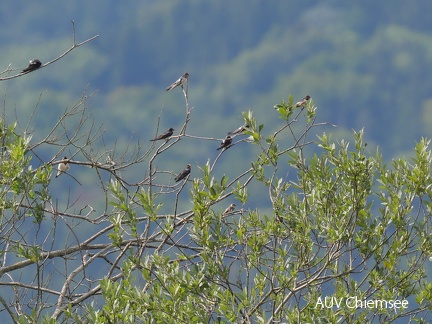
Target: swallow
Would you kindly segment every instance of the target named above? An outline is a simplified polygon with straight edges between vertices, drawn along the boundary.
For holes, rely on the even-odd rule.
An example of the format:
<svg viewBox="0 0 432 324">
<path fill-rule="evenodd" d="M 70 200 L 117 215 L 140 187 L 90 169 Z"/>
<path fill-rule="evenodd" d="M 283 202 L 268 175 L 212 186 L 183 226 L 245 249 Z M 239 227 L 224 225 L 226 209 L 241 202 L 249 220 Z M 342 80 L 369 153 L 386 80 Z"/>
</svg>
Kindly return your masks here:
<svg viewBox="0 0 432 324">
<path fill-rule="evenodd" d="M 166 91 L 169 91 L 179 86 L 183 87 L 184 84 L 187 83 L 189 75 L 190 74 L 186 72 L 177 80 L 168 87 L 167 86 Z"/>
<path fill-rule="evenodd" d="M 310 98 L 309 94 L 308 96 L 307 94 L 302 100 L 297 102 L 294 106 L 297 107 L 301 107 L 305 105 Z"/>
<path fill-rule="evenodd" d="M 58 171 L 56 177 L 56 178 L 62 174 L 70 169 L 70 166 L 69 166 L 67 157 L 65 156 L 61 162 L 61 163 L 58 164 Z"/>
<path fill-rule="evenodd" d="M 155 141 L 163 139 L 167 139 L 173 135 L 174 130 L 173 128 L 169 128 L 167 131 L 151 140 L 149 141 Z"/>
<path fill-rule="evenodd" d="M 29 61 L 29 66 L 22 70 L 23 73 L 31 72 L 40 68 L 42 64 L 40 60 L 37 59 L 33 59 Z"/>
<path fill-rule="evenodd" d="M 114 162 L 109 154 L 107 154 L 106 159 L 106 164 L 108 164 L 112 169 L 116 166 L 116 162 Z"/>
<path fill-rule="evenodd" d="M 228 206 L 225 210 L 222 215 L 225 216 L 231 213 L 235 210 L 236 204 L 232 203 L 232 204 Z"/>
<path fill-rule="evenodd" d="M 189 164 L 187 164 L 184 170 L 183 170 L 174 178 L 175 182 L 178 182 L 185 178 L 190 174 L 191 170 L 191 165 Z"/>
<path fill-rule="evenodd" d="M 230 144 L 231 146 L 232 140 L 232 139 L 228 134 L 222 141 L 220 145 L 217 149 L 218 150 L 225 148 L 227 148 Z"/>
<path fill-rule="evenodd" d="M 234 135 L 236 134 L 243 133 L 246 129 L 247 131 L 250 127 L 249 125 L 245 124 L 236 129 L 227 133 L 230 135 Z"/>
</svg>

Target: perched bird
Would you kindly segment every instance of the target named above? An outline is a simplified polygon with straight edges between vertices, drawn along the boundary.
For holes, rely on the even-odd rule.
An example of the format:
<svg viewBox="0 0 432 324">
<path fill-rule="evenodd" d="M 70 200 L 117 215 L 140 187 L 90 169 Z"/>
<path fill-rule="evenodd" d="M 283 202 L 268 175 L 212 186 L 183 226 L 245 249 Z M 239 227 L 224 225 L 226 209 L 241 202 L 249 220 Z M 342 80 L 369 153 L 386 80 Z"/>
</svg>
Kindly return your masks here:
<svg viewBox="0 0 432 324">
<path fill-rule="evenodd" d="M 295 105 L 295 107 L 300 107 L 305 105 L 310 98 L 309 94 L 308 96 L 307 94 L 302 100 L 297 102 Z"/>
<path fill-rule="evenodd" d="M 228 134 L 222 141 L 218 149 L 217 147 L 217 150 L 219 150 L 223 148 L 227 148 L 232 143 L 232 139 Z"/>
<path fill-rule="evenodd" d="M 229 205 L 225 210 L 222 215 L 225 216 L 231 213 L 235 210 L 236 204 L 233 203 Z"/>
<path fill-rule="evenodd" d="M 149 140 L 151 141 L 155 141 L 163 139 L 167 139 L 173 135 L 174 130 L 173 128 L 169 128 L 167 131 L 153 139 Z"/>
<path fill-rule="evenodd" d="M 187 164 L 184 170 L 183 170 L 174 178 L 175 182 L 178 182 L 185 178 L 190 174 L 191 170 L 191 165 L 189 164 Z"/>
<path fill-rule="evenodd" d="M 29 61 L 29 66 L 22 70 L 23 73 L 31 72 L 40 68 L 42 64 L 40 60 L 37 59 L 33 59 Z"/>
<path fill-rule="evenodd" d="M 70 169 L 70 166 L 69 166 L 67 157 L 65 156 L 61 162 L 61 163 L 58 164 L 58 171 L 56 177 L 56 178 L 62 174 L 63 173 Z"/>
<path fill-rule="evenodd" d="M 169 91 L 179 86 L 183 87 L 184 84 L 187 83 L 189 75 L 190 74 L 186 72 L 177 80 L 168 87 L 167 86 L 166 91 Z"/>
<path fill-rule="evenodd" d="M 241 133 L 245 131 L 246 130 L 248 130 L 250 126 L 246 124 L 243 125 L 236 129 L 227 133 L 230 135 L 233 135 Z"/>
<path fill-rule="evenodd" d="M 111 156 L 108 153 L 106 156 L 106 164 L 107 164 L 112 168 L 114 168 L 116 166 L 116 162 L 112 160 Z"/>
</svg>

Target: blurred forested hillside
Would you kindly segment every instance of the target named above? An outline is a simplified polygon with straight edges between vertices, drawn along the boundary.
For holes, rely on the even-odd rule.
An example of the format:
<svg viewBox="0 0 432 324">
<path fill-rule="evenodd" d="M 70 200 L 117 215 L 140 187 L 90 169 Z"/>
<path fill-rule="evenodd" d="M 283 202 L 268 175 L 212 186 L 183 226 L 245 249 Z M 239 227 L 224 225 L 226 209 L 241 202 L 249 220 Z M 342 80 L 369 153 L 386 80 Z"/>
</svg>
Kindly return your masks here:
<svg viewBox="0 0 432 324">
<path fill-rule="evenodd" d="M 186 71 L 190 73 L 189 89 L 190 103 L 194 108 L 188 133 L 192 135 L 223 138 L 227 132 L 243 123 L 241 112 L 252 108 L 259 122 L 265 124 L 264 133 L 270 134 L 277 119 L 273 105 L 293 94 L 296 101 L 309 93 L 318 107 L 319 121 L 327 121 L 339 126 L 322 128 L 318 132 L 331 132 L 339 136 L 350 137 L 351 129 L 365 128 L 365 137 L 370 144 L 379 146 L 386 160 L 394 156 L 407 153 L 422 136 L 431 137 L 432 113 L 432 79 L 428 74 L 432 59 L 432 21 L 426 17 L 432 6 L 430 1 L 303 1 L 200 1 L 194 0 L 172 1 L 117 1 L 109 0 L 61 2 L 52 0 L 28 3 L 4 0 L 0 13 L 0 69 L 25 67 L 33 56 L 45 62 L 58 56 L 70 46 L 72 41 L 71 19 L 75 21 L 78 42 L 98 34 L 99 38 L 78 49 L 56 63 L 29 75 L 0 83 L 0 89 L 6 113 L 6 122 L 17 120 L 24 128 L 37 104 L 36 113 L 33 117 L 34 138 L 45 135 L 44 131 L 54 124 L 66 107 L 72 106 L 86 88 L 88 92 L 97 91 L 89 102 L 89 109 L 95 118 L 96 127 L 105 129 L 105 145 L 116 142 L 119 147 L 131 141 L 147 142 L 155 134 L 159 116 L 161 131 L 173 126 L 178 131 L 184 121 L 184 100 L 180 90 L 166 93 L 164 88 Z M 184 138 L 182 145 L 178 145 L 168 152 L 165 167 L 175 171 L 187 163 L 202 165 L 216 154 L 217 141 L 204 143 Z M 248 162 L 257 153 L 247 145 L 239 145 L 228 152 L 236 163 Z M 235 166 L 232 158 L 220 161 L 223 174 Z M 40 152 L 49 159 L 50 152 Z"/>
<path fill-rule="evenodd" d="M 189 102 L 193 108 L 187 130 L 188 135 L 212 137 L 213 141 L 185 137 L 157 159 L 157 168 L 177 173 L 188 163 L 192 164 L 191 178 L 203 176 L 198 167 L 215 159 L 220 140 L 230 131 L 243 124 L 242 111 L 252 109 L 258 122 L 265 125 L 263 132 L 266 137 L 283 124 L 273 106 L 292 94 L 296 102 L 309 93 L 317 107 L 318 122 L 330 122 L 338 127 L 325 126 L 312 131 L 332 133 L 338 138 L 352 139 L 352 130 L 365 129 L 365 138 L 371 151 L 378 145 L 386 161 L 396 156 L 410 154 L 416 142 L 422 137 L 432 138 L 432 78 L 428 75 L 432 62 L 432 21 L 428 16 L 432 10 L 432 1 L 374 0 L 351 1 L 337 0 L 239 0 L 231 1 L 165 0 L 117 1 L 112 0 L 70 1 L 47 0 L 30 2 L 3 0 L 0 12 L 0 72 L 12 67 L 16 72 L 27 66 L 29 59 L 38 58 L 44 63 L 56 58 L 72 45 L 72 19 L 75 23 L 77 43 L 98 34 L 96 39 L 73 51 L 61 60 L 42 69 L 18 78 L 0 82 L 1 118 L 8 124 L 18 121 L 18 130 L 31 129 L 34 142 L 45 137 L 67 108 L 79 100 L 83 92 L 94 93 L 86 103 L 90 116 L 88 127 L 105 133 L 99 138 L 101 151 L 93 154 L 102 157 L 106 149 L 115 146 L 109 153 L 116 158 L 128 145 L 132 146 L 139 142 L 145 152 L 151 138 L 170 127 L 178 133 L 185 120 L 185 102 L 180 88 L 166 93 L 165 88 L 185 72 L 189 72 Z M 70 177 L 52 178 L 50 185 L 54 203 L 59 210 L 66 205 L 79 210 L 88 203 L 98 210 L 98 200 L 103 199 L 95 170 L 72 164 L 70 172 L 80 183 Z M 216 177 L 226 174 L 231 179 L 247 168 L 260 151 L 256 145 L 240 143 L 223 153 L 214 170 Z M 248 189 L 251 198 L 242 209 L 260 208 L 264 215 L 271 208 L 266 197 L 251 185 Z M 37 155 L 32 161 L 35 167 L 52 159 L 59 146 L 36 148 Z M 134 166 L 125 177 L 133 183 L 142 181 L 147 165 Z M 180 199 L 185 204 L 189 203 L 189 182 Z M 70 146 L 63 154 L 71 157 L 78 150 Z M 84 223 L 75 229 L 83 232 L 89 230 Z M 86 160 L 83 156 L 75 155 L 74 160 Z M 72 123 L 67 125 L 72 133 L 75 127 Z M 227 205 L 214 207 L 224 210 Z"/>
</svg>

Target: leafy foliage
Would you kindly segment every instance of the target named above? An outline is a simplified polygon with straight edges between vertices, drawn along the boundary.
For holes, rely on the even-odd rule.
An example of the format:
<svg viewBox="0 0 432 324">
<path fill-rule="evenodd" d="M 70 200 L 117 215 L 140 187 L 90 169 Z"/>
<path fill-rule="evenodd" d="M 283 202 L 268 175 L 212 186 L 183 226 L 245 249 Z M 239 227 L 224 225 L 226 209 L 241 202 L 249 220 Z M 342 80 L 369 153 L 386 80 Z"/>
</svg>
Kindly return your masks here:
<svg viewBox="0 0 432 324">
<path fill-rule="evenodd" d="M 169 116 L 160 116 L 157 124 L 181 120 L 181 125 L 169 140 L 155 143 L 129 141 L 111 146 L 107 138 L 115 135 L 105 133 L 88 111 L 87 92 L 74 104 L 63 111 L 45 136 L 28 128 L 20 134 L 15 123 L 1 123 L 1 178 L 0 207 L 1 285 L 0 302 L 8 320 L 15 322 L 135 323 L 214 322 L 270 323 L 277 322 L 359 322 L 427 321 L 431 318 L 432 286 L 427 276 L 432 255 L 431 226 L 431 161 L 430 140 L 423 138 L 415 145 L 413 159 L 394 159 L 389 168 L 384 164 L 379 151 L 371 155 L 365 143 L 363 130 L 354 133 L 352 142 L 321 133 L 316 141 L 312 132 L 327 124 L 315 121 L 319 111 L 311 99 L 305 106 L 297 106 L 291 95 L 264 112 L 251 109 L 242 113 L 242 124 L 250 126 L 233 137 L 233 145 L 201 162 L 194 162 L 200 148 L 221 139 L 211 137 L 204 123 L 192 131 L 190 126 L 196 115 L 189 102 L 189 89 L 196 89 L 189 84 L 170 93 L 173 104 L 183 94 L 186 109 L 183 120 L 181 109 Z M 400 38 L 410 41 L 415 54 L 427 61 L 429 46 L 419 46 L 430 38 L 414 37 L 412 31 L 393 26 L 375 31 L 362 50 L 369 62 L 381 49 L 383 39 L 390 49 L 382 66 L 365 65 L 363 59 L 346 59 L 351 50 L 330 38 L 334 27 L 323 16 L 322 25 L 308 24 L 306 46 L 319 38 L 323 49 L 330 44 L 331 50 L 307 57 L 293 73 L 312 85 L 323 80 L 315 75 L 317 65 L 333 67 L 322 76 L 326 85 L 340 84 L 336 99 L 345 103 L 356 88 L 367 89 L 384 80 L 391 94 L 395 88 L 390 76 L 377 68 L 394 66 L 403 80 L 415 68 L 409 52 L 400 53 Z M 288 34 L 289 42 L 280 42 L 281 31 L 266 32 L 272 27 L 268 25 L 259 34 L 273 46 L 259 45 L 256 39 L 244 39 L 245 46 L 256 46 L 247 54 L 238 54 L 240 47 L 229 46 L 232 38 L 227 38 L 225 55 L 230 58 L 214 76 L 227 82 L 229 90 L 221 92 L 221 81 L 205 94 L 206 104 L 222 93 L 234 103 L 256 98 L 247 98 L 233 84 L 241 78 L 245 89 L 260 88 L 258 95 L 276 85 L 265 82 L 261 68 L 273 69 L 259 54 L 266 53 L 275 60 L 279 52 L 293 59 L 303 56 L 300 40 Z M 347 300 L 354 297 L 360 300 L 406 300 L 409 307 L 348 307 Z M 85 193 L 94 198 L 89 204 L 74 196 L 74 191 L 58 198 L 56 186 L 60 184 L 70 188 L 83 187 Z M 67 152 L 71 169 L 56 180 L 51 179 L 52 169 Z M 124 104 L 129 94 L 142 95 L 141 88 L 120 90 L 111 97 Z M 172 180 L 185 163 L 193 163 L 191 176 L 177 183 Z M 170 3 L 171 14 L 197 8 L 188 2 L 185 7 Z M 246 147 L 249 155 L 243 155 L 241 167 L 235 167 L 236 151 Z M 155 58 L 154 48 L 140 44 L 137 52 Z M 154 60 L 158 69 L 173 55 L 168 52 Z M 120 60 L 137 62 L 133 53 L 122 51 Z M 322 304 L 326 298 L 345 302 L 344 306 Z M 356 44 L 359 40 L 347 31 L 342 38 Z M 85 190 L 88 183 L 97 183 L 98 190 L 90 193 Z M 164 24 L 166 36 L 178 24 Z M 238 71 L 237 79 L 226 78 L 228 71 Z M 352 64 L 363 74 L 358 78 L 350 70 Z M 257 15 L 268 8 L 263 4 L 254 8 Z M 149 18 L 156 25 L 156 15 L 136 12 Z M 389 103 L 388 95 L 377 98 L 380 104 Z M 157 12 L 164 4 L 154 4 L 149 12 Z M 340 12 L 330 10 L 327 17 L 339 17 Z M 131 83 L 142 82 L 143 70 L 139 74 Z M 170 44 L 175 50 L 182 41 L 176 39 Z M 186 59 L 199 62 L 199 53 Z M 255 26 L 253 19 L 241 27 Z M 323 99 L 324 108 L 333 104 Z M 154 96 L 150 86 L 144 92 Z M 279 76 L 278 84 L 284 83 L 284 76 Z M 325 35 L 314 33 L 320 27 Z M 87 57 L 98 57 L 93 50 Z M 115 76 L 121 81 L 123 70 Z M 121 63 L 111 68 L 122 70 Z M 163 38 L 154 37 L 158 42 L 165 43 Z M 397 99 L 406 100 L 402 92 Z M 231 4 L 239 11 L 241 5 Z M 204 52 L 213 53 L 210 46 Z"/>
<path fill-rule="evenodd" d="M 270 135 L 264 135 L 264 125 L 257 122 L 251 110 L 243 113 L 243 120 L 250 127 L 235 137 L 234 148 L 225 149 L 193 173 L 193 179 L 172 185 L 166 175 L 170 173 L 153 167 L 166 150 L 178 144 L 186 132 L 147 150 L 130 161 L 121 161 L 114 155 L 104 163 L 96 162 L 87 152 L 92 150 L 92 141 L 81 148 L 81 154 L 90 157 L 88 161 L 69 160 L 76 167 L 90 165 L 97 174 L 107 173 L 111 178 L 104 186 L 106 205 L 103 213 L 96 217 L 68 214 L 53 207 L 49 189 L 51 165 L 44 164 L 34 170 L 29 165 L 31 158 L 30 139 L 16 134 L 13 125 L 3 130 L 3 208 L 10 216 L 2 218 L 3 255 L 14 262 L 2 267 L 2 274 L 14 277 L 16 272 L 35 265 L 37 270 L 31 298 L 36 306 L 31 312 L 15 313 L 2 296 L 3 304 L 14 319 L 41 320 L 48 322 L 57 319 L 99 323 L 114 322 L 262 322 L 285 321 L 316 322 L 324 318 L 354 322 L 379 320 L 386 323 L 405 317 L 428 318 L 431 302 L 425 264 L 432 253 L 432 242 L 430 238 L 430 168 L 432 156 L 427 138 L 416 144 L 413 162 L 402 159 L 394 160 L 391 170 L 384 165 L 378 151 L 372 157 L 363 141 L 363 131 L 355 132 L 353 146 L 345 140 L 333 142 L 330 135 L 323 133 L 315 143 L 306 138 L 311 129 L 323 125 L 315 122 L 316 108 L 311 100 L 305 107 L 293 107 L 293 97 L 274 106 L 282 120 L 278 129 Z M 72 221 L 83 222 L 94 229 L 91 236 L 70 230 L 77 244 L 52 250 L 52 244 L 38 244 L 43 235 L 32 235 L 30 221 L 38 228 L 52 224 L 51 232 L 56 234 L 59 219 L 72 230 Z M 220 159 L 243 142 L 260 150 L 248 169 L 231 179 L 226 175 L 217 178 L 213 173 Z M 366 308 L 362 309 L 322 307 L 317 301 L 326 296 L 338 299 L 356 296 L 360 299 L 408 300 L 410 309 Z M 270 213 L 246 208 L 251 198 L 248 188 L 260 186 L 272 205 Z M 69 265 L 63 270 L 65 282 L 61 290 L 48 286 L 51 281 L 43 281 L 58 257 Z M 119 173 L 145 160 L 149 162 L 147 175 L 142 182 L 129 184 Z M 54 311 L 44 302 L 47 293 L 61 296 Z M 216 207 L 234 197 L 239 207 L 225 211 Z M 91 288 L 73 281 L 78 274 L 83 283 L 98 274 L 102 274 Z M 186 102 L 185 132 L 190 117 L 187 92 L 183 92 Z M 180 197 L 184 190 L 189 190 L 191 201 L 190 207 Z M 306 150 L 313 146 L 315 153 L 308 157 Z M 68 289 L 72 284 L 76 293 L 69 294 Z M 100 292 L 103 303 L 96 297 Z M 48 242 L 49 234 L 42 240 Z M 71 118 L 77 114 L 65 114 Z"/>
</svg>

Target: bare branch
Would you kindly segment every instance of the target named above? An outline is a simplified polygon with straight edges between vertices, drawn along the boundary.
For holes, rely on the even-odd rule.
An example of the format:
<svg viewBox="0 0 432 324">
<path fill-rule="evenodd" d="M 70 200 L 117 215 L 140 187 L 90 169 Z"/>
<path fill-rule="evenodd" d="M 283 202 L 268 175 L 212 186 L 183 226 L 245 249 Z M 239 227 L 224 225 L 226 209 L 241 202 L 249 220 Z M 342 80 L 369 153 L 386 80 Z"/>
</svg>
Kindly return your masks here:
<svg viewBox="0 0 432 324">
<path fill-rule="evenodd" d="M 75 24 L 73 20 L 72 19 L 72 23 L 73 39 L 72 46 L 63 53 L 58 56 L 50 61 L 47 62 L 41 65 L 38 69 L 44 68 L 45 67 L 61 59 L 75 49 L 89 42 L 90 42 L 99 37 L 99 35 L 96 35 L 83 41 L 79 43 L 76 43 L 75 38 Z M 15 74 L 11 76 L 4 77 L 0 77 L 0 81 L 4 81 L 19 77 L 28 73 L 30 72 L 24 72 L 22 71 L 17 74 Z M 16 71 L 16 69 L 11 69 L 11 64 L 9 64 L 8 68 L 0 73 L 0 75 Z"/>
</svg>

